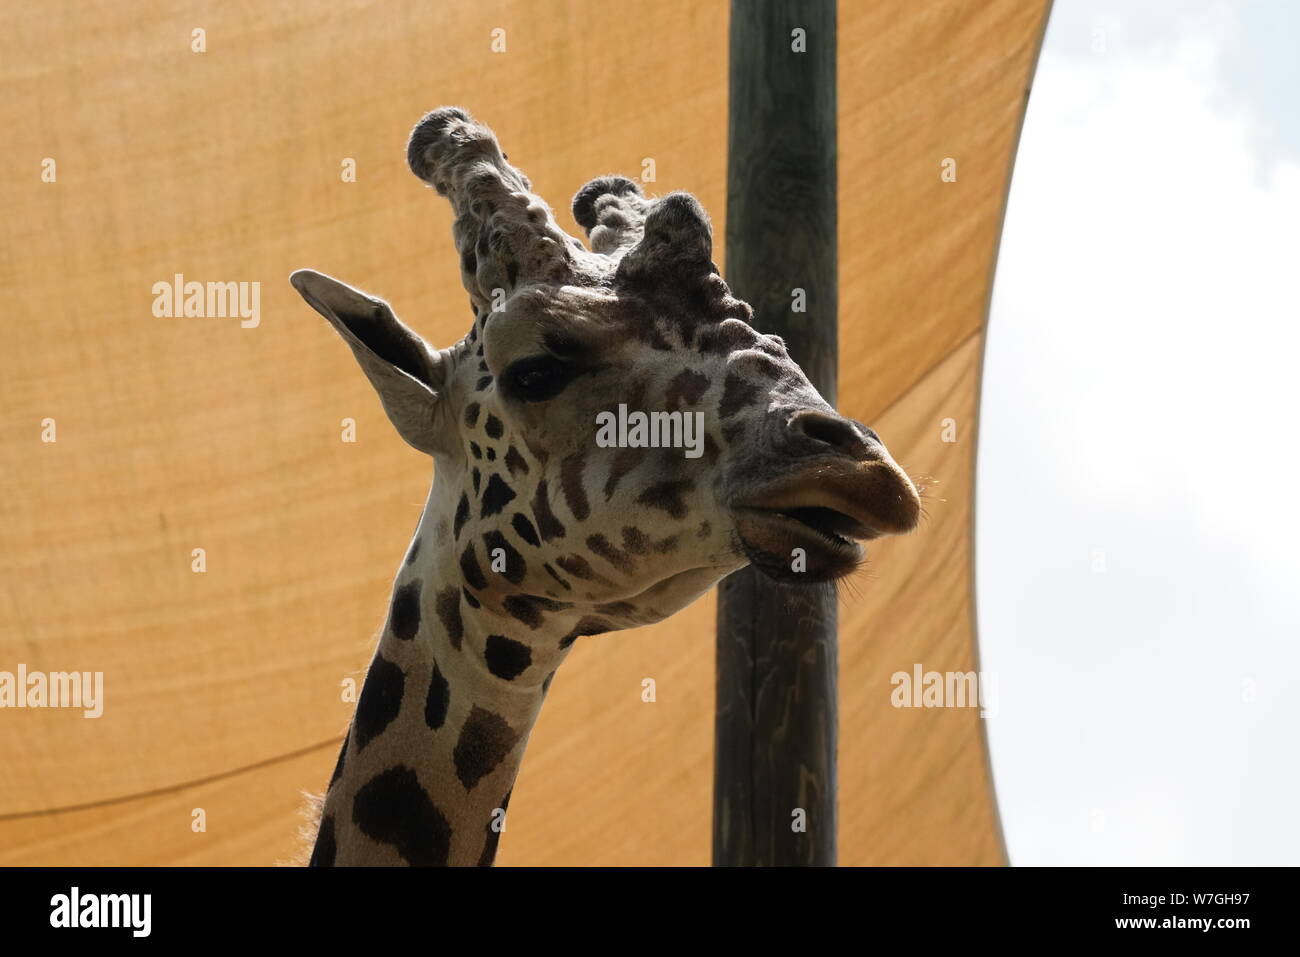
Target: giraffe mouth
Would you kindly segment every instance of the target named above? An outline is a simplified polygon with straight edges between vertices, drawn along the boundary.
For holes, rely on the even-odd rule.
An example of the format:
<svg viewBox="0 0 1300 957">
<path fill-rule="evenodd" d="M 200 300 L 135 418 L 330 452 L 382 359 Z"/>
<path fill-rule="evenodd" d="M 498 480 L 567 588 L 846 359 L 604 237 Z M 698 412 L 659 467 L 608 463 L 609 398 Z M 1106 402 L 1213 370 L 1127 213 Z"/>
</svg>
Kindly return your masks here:
<svg viewBox="0 0 1300 957">
<path fill-rule="evenodd" d="M 856 542 L 869 541 L 873 538 L 879 538 L 881 534 L 852 516 L 825 506 L 813 505 L 807 506 L 765 508 L 761 506 L 745 506 L 745 512 L 752 512 L 749 518 L 766 523 L 802 537 L 812 534 L 838 547 L 852 547 Z"/>
<path fill-rule="evenodd" d="M 790 582 L 816 582 L 842 577 L 854 571 L 866 557 L 862 543 L 885 535 L 908 531 L 915 525 L 920 503 L 909 480 L 896 468 L 879 462 L 867 467 L 843 466 L 837 463 L 824 465 L 768 483 L 733 502 L 737 533 L 743 551 L 760 570 L 778 580 Z"/>
<path fill-rule="evenodd" d="M 853 545 L 855 541 L 864 541 L 879 537 L 879 533 L 852 516 L 832 508 L 819 505 L 797 507 L 775 508 L 750 507 L 750 511 L 759 512 L 763 520 L 773 521 L 791 527 L 790 523 L 794 523 L 836 545 L 845 546 Z"/>
<path fill-rule="evenodd" d="M 858 567 L 865 558 L 865 551 L 858 540 L 875 536 L 848 514 L 821 506 L 772 508 L 740 507 L 735 511 L 737 535 L 742 549 L 750 562 L 769 577 L 786 582 L 820 582 L 844 576 Z"/>
</svg>

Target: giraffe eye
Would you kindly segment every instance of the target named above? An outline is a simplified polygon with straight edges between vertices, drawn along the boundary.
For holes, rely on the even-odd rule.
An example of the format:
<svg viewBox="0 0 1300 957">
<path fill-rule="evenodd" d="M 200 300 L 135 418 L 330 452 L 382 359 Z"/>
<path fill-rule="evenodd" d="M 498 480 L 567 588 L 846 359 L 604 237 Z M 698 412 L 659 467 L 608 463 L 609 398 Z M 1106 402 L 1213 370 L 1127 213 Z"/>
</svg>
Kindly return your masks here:
<svg viewBox="0 0 1300 957">
<path fill-rule="evenodd" d="M 514 362 L 506 371 L 506 380 L 510 394 L 517 399 L 528 402 L 537 402 L 552 398 L 562 392 L 578 371 L 552 356 L 539 356 Z"/>
</svg>

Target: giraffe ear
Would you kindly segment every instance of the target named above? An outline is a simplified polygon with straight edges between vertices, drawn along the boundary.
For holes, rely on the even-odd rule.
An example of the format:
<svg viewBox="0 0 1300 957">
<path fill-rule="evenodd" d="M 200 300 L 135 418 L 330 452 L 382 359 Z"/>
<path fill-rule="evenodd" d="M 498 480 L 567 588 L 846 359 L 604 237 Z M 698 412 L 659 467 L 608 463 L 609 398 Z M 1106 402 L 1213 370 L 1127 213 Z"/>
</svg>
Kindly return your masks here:
<svg viewBox="0 0 1300 957">
<path fill-rule="evenodd" d="M 389 418 L 403 439 L 416 449 L 431 455 L 438 451 L 435 415 L 438 393 L 443 383 L 444 372 L 441 357 L 426 344 L 423 339 L 399 321 L 387 303 L 313 270 L 299 270 L 290 275 L 290 282 L 310 305 L 330 322 L 351 348 L 358 362 L 377 392 Z"/>
</svg>

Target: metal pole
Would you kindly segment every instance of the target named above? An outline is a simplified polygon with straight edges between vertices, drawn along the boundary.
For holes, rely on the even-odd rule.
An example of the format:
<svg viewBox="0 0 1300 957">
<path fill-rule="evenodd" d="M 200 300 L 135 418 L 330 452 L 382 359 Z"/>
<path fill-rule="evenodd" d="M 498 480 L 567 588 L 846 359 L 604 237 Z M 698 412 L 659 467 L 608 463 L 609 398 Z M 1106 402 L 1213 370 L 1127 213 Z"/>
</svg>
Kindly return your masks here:
<svg viewBox="0 0 1300 957">
<path fill-rule="evenodd" d="M 836 0 L 732 1 L 730 28 L 730 89 L 726 273 L 731 288 L 754 307 L 756 327 L 784 338 L 790 353 L 828 402 L 835 403 L 837 353 Z M 719 587 L 713 840 L 714 865 L 833 865 L 836 861 L 837 647 L 835 593 L 830 587 L 780 585 L 747 568 L 725 579 Z M 807 311 L 794 312 L 795 289 L 804 290 Z"/>
</svg>

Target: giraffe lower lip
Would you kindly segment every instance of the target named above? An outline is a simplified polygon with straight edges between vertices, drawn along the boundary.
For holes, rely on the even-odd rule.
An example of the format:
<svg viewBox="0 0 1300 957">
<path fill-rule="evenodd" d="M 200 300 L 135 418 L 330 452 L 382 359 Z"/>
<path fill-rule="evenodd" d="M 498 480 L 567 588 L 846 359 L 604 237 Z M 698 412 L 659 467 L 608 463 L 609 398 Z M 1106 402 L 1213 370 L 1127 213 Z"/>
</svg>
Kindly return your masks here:
<svg viewBox="0 0 1300 957">
<path fill-rule="evenodd" d="M 866 556 L 863 547 L 845 534 L 852 528 L 855 537 L 864 527 L 842 514 L 825 515 L 796 509 L 783 511 L 755 508 L 736 509 L 737 533 L 746 554 L 752 563 L 770 577 L 787 582 L 816 582 L 841 577 L 855 570 Z"/>
</svg>

